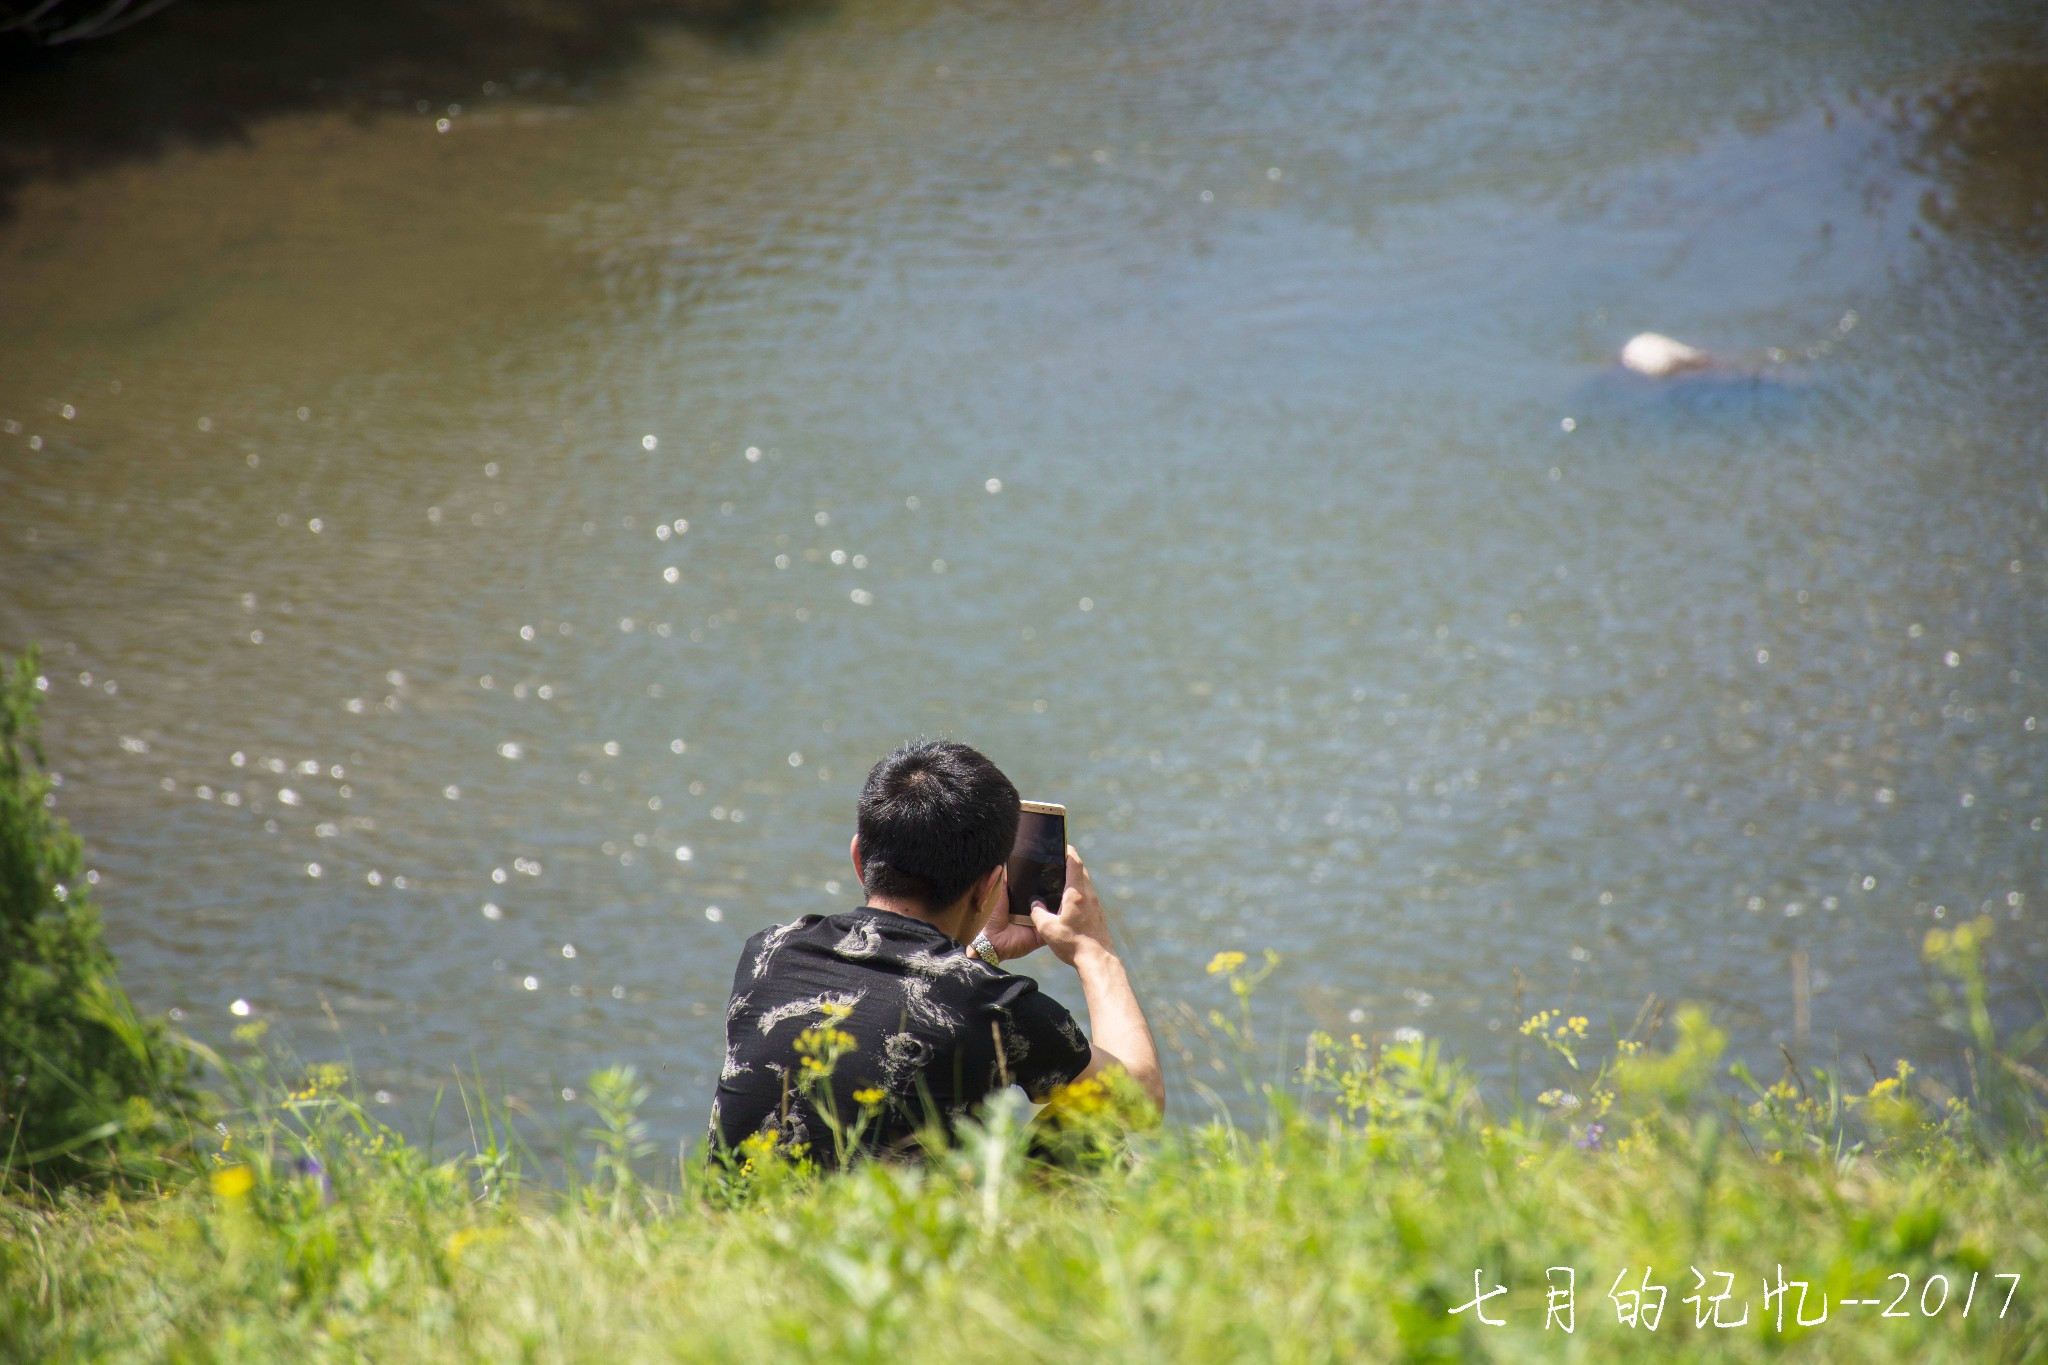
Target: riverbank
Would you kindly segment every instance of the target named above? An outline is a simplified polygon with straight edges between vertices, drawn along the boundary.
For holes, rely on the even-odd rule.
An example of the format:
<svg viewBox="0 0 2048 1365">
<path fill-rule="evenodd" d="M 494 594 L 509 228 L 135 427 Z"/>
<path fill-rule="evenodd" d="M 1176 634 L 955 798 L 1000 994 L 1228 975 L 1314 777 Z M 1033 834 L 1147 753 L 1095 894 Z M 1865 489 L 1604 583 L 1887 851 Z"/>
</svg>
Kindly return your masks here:
<svg viewBox="0 0 2048 1365">
<path fill-rule="evenodd" d="M 1994 1362 L 2039 1359 L 2048 1339 L 2041 1110 L 2026 1063 L 2003 1057 L 1977 1079 L 1995 1121 L 1962 1098 L 1930 1104 L 1909 1066 L 1864 1088 L 1803 1068 L 1735 1103 L 1719 1088 L 1721 1035 L 1698 1012 L 1682 1012 L 1668 1052 L 1621 1044 L 1607 1066 L 1579 1054 L 1586 1022 L 1544 1011 L 1525 1024 L 1561 1080 L 1528 1115 L 1492 1117 L 1465 1072 L 1428 1042 L 1312 1039 L 1296 1085 L 1267 1090 L 1258 1126 L 1173 1126 L 1057 1168 L 1028 1159 L 1021 1108 L 998 1107 L 951 1152 L 918 1169 L 873 1164 L 821 1179 L 758 1154 L 741 1174 L 714 1177 L 687 1157 L 654 1176 L 634 1111 L 646 1092 L 624 1068 L 591 1078 L 590 1162 L 544 1189 L 489 1107 L 467 1092 L 449 1097 L 440 1127 L 464 1132 L 456 1157 L 408 1142 L 359 1107 L 338 1067 L 313 1067 L 288 1085 L 262 1082 L 273 1062 L 241 1063 L 242 1101 L 201 1173 L 151 1194 L 85 1193 L 0 1203 L 0 1357 L 23 1360 L 942 1360 L 1767 1359 L 1794 1345 L 1833 1359 Z M 1095 1139 L 1083 1096 L 1062 1131 Z M 1976 949 L 1933 941 L 1937 963 Z"/>
<path fill-rule="evenodd" d="M 1310 1036 L 1287 1071 L 1257 1032 L 1254 998 L 1281 960 L 1224 950 L 1206 965 L 1233 1002 L 1199 1020 L 1213 1066 L 1188 1066 L 1172 1124 L 1116 1089 L 1076 1085 L 1035 1116 L 1009 1091 L 918 1167 L 867 1164 L 831 1177 L 750 1139 L 731 1166 L 658 1151 L 642 1116 L 651 1092 L 629 1065 L 605 1068 L 561 1096 L 589 1113 L 560 1121 L 558 1166 L 538 1157 L 506 1089 L 459 1080 L 410 1136 L 340 1063 L 296 1060 L 250 1017 L 218 1048 L 145 1021 L 128 1007 L 97 934 L 77 840 L 49 808 L 54 782 L 33 764 L 41 673 L 35 653 L 0 675 L 0 882 L 29 896 L 0 904 L 14 955 L 0 956 L 9 1142 L 0 1161 L 0 1361 L 161 1360 L 1147 1359 L 1766 1358 L 1813 1335 L 1811 1350 L 1858 1360 L 2032 1361 L 2048 1346 L 2048 1317 L 2038 1306 L 2048 1228 L 2048 1023 L 2001 1040 L 1983 967 L 1992 919 L 1929 931 L 1922 945 L 1936 1016 L 1958 1033 L 1967 1067 L 1947 1084 L 1906 1064 L 1820 1067 L 1784 1051 L 1784 1073 L 1768 1084 L 1736 1060 L 1704 1010 L 1647 1002 L 1625 1029 L 1550 1007 L 1519 1021 L 1515 1086 L 1490 1101 L 1467 1068 L 1422 1034 Z"/>
</svg>

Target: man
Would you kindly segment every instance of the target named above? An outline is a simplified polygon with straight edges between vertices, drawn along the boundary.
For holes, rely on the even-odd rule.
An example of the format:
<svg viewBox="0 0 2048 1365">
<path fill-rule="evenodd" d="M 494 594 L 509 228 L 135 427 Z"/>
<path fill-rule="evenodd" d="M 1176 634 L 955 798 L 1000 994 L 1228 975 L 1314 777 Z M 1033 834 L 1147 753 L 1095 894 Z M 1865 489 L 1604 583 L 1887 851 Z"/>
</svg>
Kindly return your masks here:
<svg viewBox="0 0 2048 1365">
<path fill-rule="evenodd" d="M 825 1167 L 861 1152 L 914 1152 L 919 1131 L 932 1122 L 947 1128 L 1012 1082 L 1037 1101 L 1074 1081 L 1121 1069 L 1160 1107 L 1165 1094 L 1153 1039 L 1110 937 L 1102 907 L 1077 852 L 1067 848 L 1067 886 L 1057 911 L 1035 902 L 1029 926 L 1009 920 L 1005 866 L 1020 822 L 1018 792 L 991 760 L 964 744 L 931 741 L 899 748 L 874 765 L 862 790 L 850 856 L 866 895 L 863 907 L 841 914 L 808 916 L 755 934 L 744 947 L 726 1016 L 727 1051 L 711 1114 L 712 1138 L 728 1150 L 757 1135 Z M 1077 972 L 1096 1035 L 1092 1045 L 1067 1010 L 1024 976 L 1004 972 L 996 962 L 1025 956 L 1042 945 Z"/>
</svg>

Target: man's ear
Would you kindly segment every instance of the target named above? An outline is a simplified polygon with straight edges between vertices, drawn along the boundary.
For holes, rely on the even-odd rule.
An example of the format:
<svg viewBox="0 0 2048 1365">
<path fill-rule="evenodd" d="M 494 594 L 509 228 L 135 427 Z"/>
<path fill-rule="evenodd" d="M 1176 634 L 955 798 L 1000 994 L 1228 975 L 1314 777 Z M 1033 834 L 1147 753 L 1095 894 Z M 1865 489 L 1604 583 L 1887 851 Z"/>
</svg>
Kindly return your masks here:
<svg viewBox="0 0 2048 1365">
<path fill-rule="evenodd" d="M 856 879 L 864 883 L 864 870 L 863 861 L 858 832 L 851 839 L 849 850 L 851 861 L 856 874 Z"/>
</svg>

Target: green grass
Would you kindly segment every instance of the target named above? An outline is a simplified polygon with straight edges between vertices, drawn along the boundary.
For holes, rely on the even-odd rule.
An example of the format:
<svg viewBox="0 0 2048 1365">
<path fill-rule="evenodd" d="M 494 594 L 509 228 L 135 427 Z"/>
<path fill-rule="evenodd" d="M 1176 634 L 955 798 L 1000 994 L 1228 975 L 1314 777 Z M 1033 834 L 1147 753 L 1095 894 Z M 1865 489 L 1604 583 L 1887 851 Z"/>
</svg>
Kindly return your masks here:
<svg viewBox="0 0 2048 1365">
<path fill-rule="evenodd" d="M 1523 1030 L 1558 1082 L 1526 1113 L 1491 1114 L 1464 1070 L 1426 1042 L 1312 1039 L 1305 1067 L 1283 1087 L 1247 1084 L 1256 1125 L 1187 1121 L 1118 1143 L 1094 1122 L 1117 1098 L 1083 1094 L 1067 1106 L 1074 1157 L 1058 1167 L 1030 1159 L 1022 1106 L 1000 1104 L 953 1149 L 919 1168 L 870 1164 L 822 1177 L 758 1151 L 743 1175 L 651 1155 L 634 1112 L 646 1093 L 624 1068 L 595 1076 L 584 1163 L 547 1182 L 474 1091 L 450 1095 L 439 1122 L 464 1133 L 459 1156 L 431 1156 L 373 1120 L 332 1066 L 278 1084 L 280 1060 L 254 1052 L 232 1067 L 225 1140 L 181 1181 L 25 1194 L 0 1203 L 0 1353 L 17 1360 L 975 1360 L 1772 1359 L 2026 1361 L 2048 1356 L 2042 1280 L 2048 1236 L 2040 1070 L 2023 1058 L 2042 1039 L 1989 1040 L 1973 929 L 1929 941 L 1959 1027 L 1975 1033 L 1972 1103 L 1909 1072 L 1858 1086 L 1804 1065 L 1730 1091 L 1719 1035 L 1698 1011 L 1680 1011 L 1667 1046 L 1641 1049 L 1625 1036 L 1595 1065 L 1580 1020 L 1541 1013 Z M 1696 1327 L 1693 1268 L 1734 1274 L 1736 1328 Z M 1668 1292 L 1657 1331 L 1620 1325 L 1609 1288 L 1640 1289 L 1646 1265 Z M 1576 1271 L 1575 1333 L 1545 1327 L 1549 1267 Z M 1239 988 L 1239 1015 L 1211 1012 L 1212 1031 L 1248 1042 L 1251 975 L 1227 958 L 1216 969 Z M 1767 1306 L 1762 1289 L 1782 1264 L 1785 1280 L 1809 1282 L 1808 1317 L 1828 1294 L 1827 1322 L 1798 1327 L 1799 1289 Z M 1509 1291 L 1485 1304 L 1498 1328 L 1448 1310 L 1474 1297 L 1474 1272 Z"/>
<path fill-rule="evenodd" d="M 48 683 L 33 647 L 14 662 L 0 654 L 0 1154 L 0 1177 L 26 1177 L 43 1184 L 65 1183 L 116 1167 L 136 1176 L 163 1169 L 195 1112 L 190 1061 L 160 1021 L 139 1016 L 118 983 L 113 957 L 104 945 L 92 891 L 97 874 L 85 871 L 80 840 L 53 812 L 56 782 L 42 767 L 38 710 Z"/>
</svg>

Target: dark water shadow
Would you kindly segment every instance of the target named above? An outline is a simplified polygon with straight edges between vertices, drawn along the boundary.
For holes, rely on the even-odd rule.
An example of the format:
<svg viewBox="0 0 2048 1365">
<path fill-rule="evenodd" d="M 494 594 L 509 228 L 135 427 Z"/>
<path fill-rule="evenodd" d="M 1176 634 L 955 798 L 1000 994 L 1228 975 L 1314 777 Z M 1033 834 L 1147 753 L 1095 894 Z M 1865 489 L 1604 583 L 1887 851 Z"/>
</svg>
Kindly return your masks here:
<svg viewBox="0 0 2048 1365">
<path fill-rule="evenodd" d="M 824 11 L 830 0 L 336 0 L 182 0 L 117 36 L 55 48 L 0 42 L 0 221 L 12 216 L 21 187 L 38 178 L 68 179 L 185 144 L 210 145 L 245 140 L 253 123 L 274 115 L 323 110 L 357 114 L 507 98 L 586 99 L 645 57 L 652 36 L 663 27 L 688 28 L 742 49 L 770 42 L 784 27 Z"/>
<path fill-rule="evenodd" d="M 1922 205 L 1924 219 L 1945 236 L 1994 245 L 2008 252 L 2034 257 L 2048 255 L 2048 58 L 2035 57 L 1991 63 L 1962 73 L 1939 88 L 1902 101 L 1901 114 L 1915 137 L 1911 164 L 1942 187 Z"/>
<path fill-rule="evenodd" d="M 1761 426 L 1781 435 L 1785 424 L 1806 416 L 1817 393 L 1811 374 L 1789 364 L 1758 370 L 1707 370 L 1657 380 L 1641 376 L 1615 365 L 1576 385 L 1571 395 L 1574 409 L 1605 427 L 1620 429 L 1635 437 L 1682 437 L 1715 441 L 1738 436 Z"/>
<path fill-rule="evenodd" d="M 1923 238 L 1953 243 L 1998 274 L 2003 289 L 2025 293 L 2048 291 L 2041 264 L 2048 261 L 2048 56 L 2016 55 L 1954 71 L 1937 83 L 1891 98 L 1902 163 L 1932 185 L 1919 206 Z M 1746 355 L 1736 364 L 1654 380 L 1612 365 L 1573 386 L 1573 408 L 1607 427 L 1672 447 L 1722 444 L 1768 426 L 1781 439 L 1788 425 L 1849 401 L 1866 374 L 1845 387 L 1829 374 L 1830 361 L 1765 363 Z M 2029 366 L 2036 349 L 2009 346 L 2010 363 Z M 1972 323 L 1977 329 L 2014 325 L 2013 318 L 1979 318 Z M 1993 375 L 1998 368 L 1979 355 L 1968 364 Z"/>
</svg>

